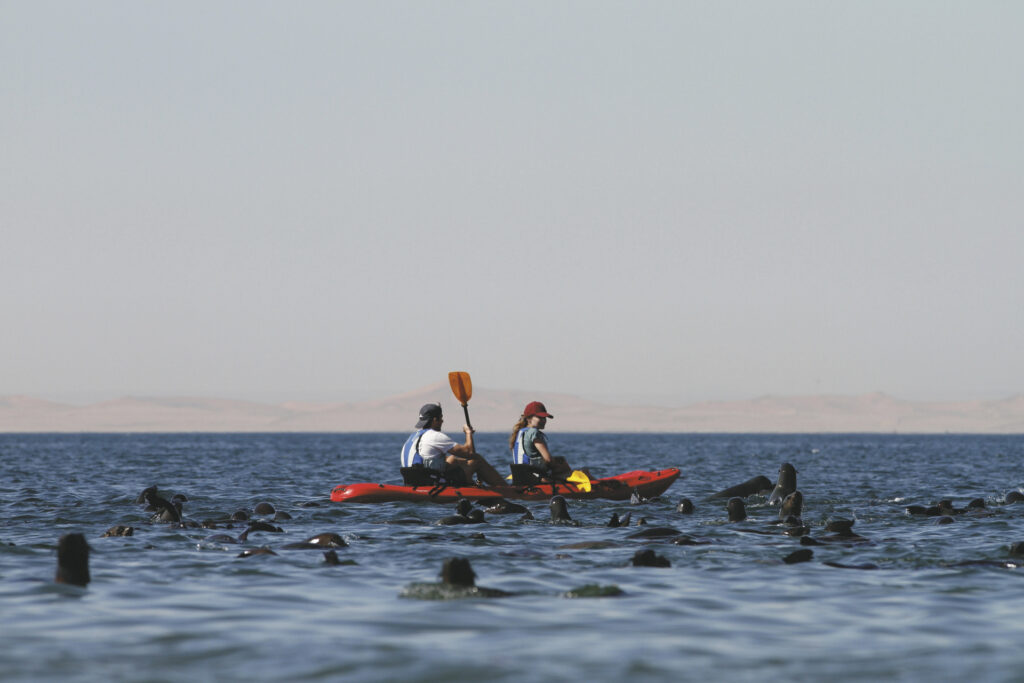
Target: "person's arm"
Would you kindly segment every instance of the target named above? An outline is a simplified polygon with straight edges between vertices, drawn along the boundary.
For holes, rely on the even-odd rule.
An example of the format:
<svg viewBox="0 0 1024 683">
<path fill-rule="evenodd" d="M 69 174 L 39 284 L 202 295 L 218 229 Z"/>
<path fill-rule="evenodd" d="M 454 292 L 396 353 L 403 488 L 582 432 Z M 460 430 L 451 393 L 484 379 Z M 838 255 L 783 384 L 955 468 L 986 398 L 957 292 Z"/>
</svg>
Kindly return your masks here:
<svg viewBox="0 0 1024 683">
<path fill-rule="evenodd" d="M 466 436 L 466 440 L 465 444 L 458 444 L 452 447 L 448 452 L 450 454 L 458 457 L 471 458 L 475 453 L 474 439 L 473 436 L 474 431 L 467 425 L 462 428 Z"/>
<path fill-rule="evenodd" d="M 536 450 L 540 453 L 546 464 L 550 468 L 553 462 L 552 456 L 543 439 L 537 438 L 533 443 Z"/>
</svg>

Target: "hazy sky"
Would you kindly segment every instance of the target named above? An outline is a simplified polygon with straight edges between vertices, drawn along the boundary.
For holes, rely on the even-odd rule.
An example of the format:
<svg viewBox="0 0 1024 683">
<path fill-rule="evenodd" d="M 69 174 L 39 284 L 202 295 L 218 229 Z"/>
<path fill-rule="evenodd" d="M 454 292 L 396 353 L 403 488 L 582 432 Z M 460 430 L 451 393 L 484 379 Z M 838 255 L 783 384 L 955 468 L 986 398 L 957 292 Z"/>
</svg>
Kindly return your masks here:
<svg viewBox="0 0 1024 683">
<path fill-rule="evenodd" d="M 594 398 L 680 402 L 776 394 L 885 392 L 912 399 L 996 398 L 1024 391 L 1024 40 L 1024 4 L 1013 2 L 331 2 L 132 2 L 0 2 L 0 125 L 3 135 L 0 193 L 0 393 L 83 400 L 121 395 L 199 395 L 267 401 L 360 399 L 410 391 L 466 369 L 480 387 L 571 393 Z"/>
</svg>

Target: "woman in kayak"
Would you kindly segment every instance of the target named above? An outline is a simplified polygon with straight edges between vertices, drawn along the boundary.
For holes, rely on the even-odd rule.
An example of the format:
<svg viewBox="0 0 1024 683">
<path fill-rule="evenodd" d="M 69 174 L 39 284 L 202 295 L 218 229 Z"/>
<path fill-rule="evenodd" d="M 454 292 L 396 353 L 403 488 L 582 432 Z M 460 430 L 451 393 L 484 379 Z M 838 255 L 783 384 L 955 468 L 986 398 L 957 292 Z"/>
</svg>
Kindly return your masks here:
<svg viewBox="0 0 1024 683">
<path fill-rule="evenodd" d="M 403 467 L 409 467 L 420 464 L 427 468 L 441 472 L 457 468 L 463 472 L 467 482 L 472 483 L 474 473 L 484 482 L 491 486 L 501 486 L 507 484 L 497 471 L 479 454 L 475 452 L 472 429 L 468 425 L 463 427 L 466 438 L 465 444 L 458 444 L 440 430 L 444 419 L 440 404 L 429 403 L 421 407 L 416 431 L 408 439 L 402 449 L 401 462 Z"/>
<path fill-rule="evenodd" d="M 554 417 L 546 409 L 543 403 L 535 401 L 527 404 L 517 423 L 514 425 L 509 441 L 513 456 L 513 464 L 529 464 L 549 471 L 554 475 L 562 477 L 569 475 L 572 471 L 565 458 L 552 456 L 543 430 L 546 425 L 546 420 Z"/>
</svg>

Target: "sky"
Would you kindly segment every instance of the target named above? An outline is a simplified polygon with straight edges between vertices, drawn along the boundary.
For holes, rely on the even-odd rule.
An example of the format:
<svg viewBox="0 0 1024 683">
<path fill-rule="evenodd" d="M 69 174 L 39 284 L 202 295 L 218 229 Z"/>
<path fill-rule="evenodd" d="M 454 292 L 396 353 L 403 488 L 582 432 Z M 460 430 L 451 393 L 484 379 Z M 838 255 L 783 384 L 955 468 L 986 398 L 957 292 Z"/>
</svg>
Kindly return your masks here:
<svg viewBox="0 0 1024 683">
<path fill-rule="evenodd" d="M 1012 2 L 418 2 L 0 2 L 0 122 L 3 144 L 0 184 L 0 393 L 82 402 L 120 396 L 206 396 L 271 402 L 363 400 L 412 391 L 462 369 L 487 388 L 559 392 L 608 401 L 672 404 L 773 395 L 887 393 L 913 401 L 998 398 L 1024 392 L 1024 201 L 1023 4 Z"/>
</svg>

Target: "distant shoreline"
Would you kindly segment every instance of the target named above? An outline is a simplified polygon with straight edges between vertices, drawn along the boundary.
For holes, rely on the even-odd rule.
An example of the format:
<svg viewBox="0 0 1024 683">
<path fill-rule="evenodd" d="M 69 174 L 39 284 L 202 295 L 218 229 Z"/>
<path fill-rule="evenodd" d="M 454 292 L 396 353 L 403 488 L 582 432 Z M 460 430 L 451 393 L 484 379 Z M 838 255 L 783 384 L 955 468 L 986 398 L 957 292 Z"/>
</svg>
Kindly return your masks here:
<svg viewBox="0 0 1024 683">
<path fill-rule="evenodd" d="M 609 405 L 567 394 L 545 394 L 541 397 L 554 415 L 547 428 L 552 433 L 667 434 L 976 434 L 1007 435 L 1024 434 L 1024 395 L 992 400 L 934 402 L 906 401 L 880 393 L 851 396 L 770 396 L 746 400 L 696 403 L 682 407 Z M 447 432 L 459 433 L 463 420 L 462 411 L 446 386 L 436 385 L 390 398 L 354 403 L 285 403 L 273 405 L 239 400 L 183 397 L 163 398 L 128 397 L 86 405 L 71 405 L 22 396 L 0 397 L 0 433 L 44 434 L 49 433 L 239 433 L 402 433 L 412 430 L 420 404 L 440 400 L 448 415 Z M 472 423 L 480 433 L 508 433 L 526 402 L 538 399 L 534 394 L 477 388 L 469 405 Z"/>
</svg>

